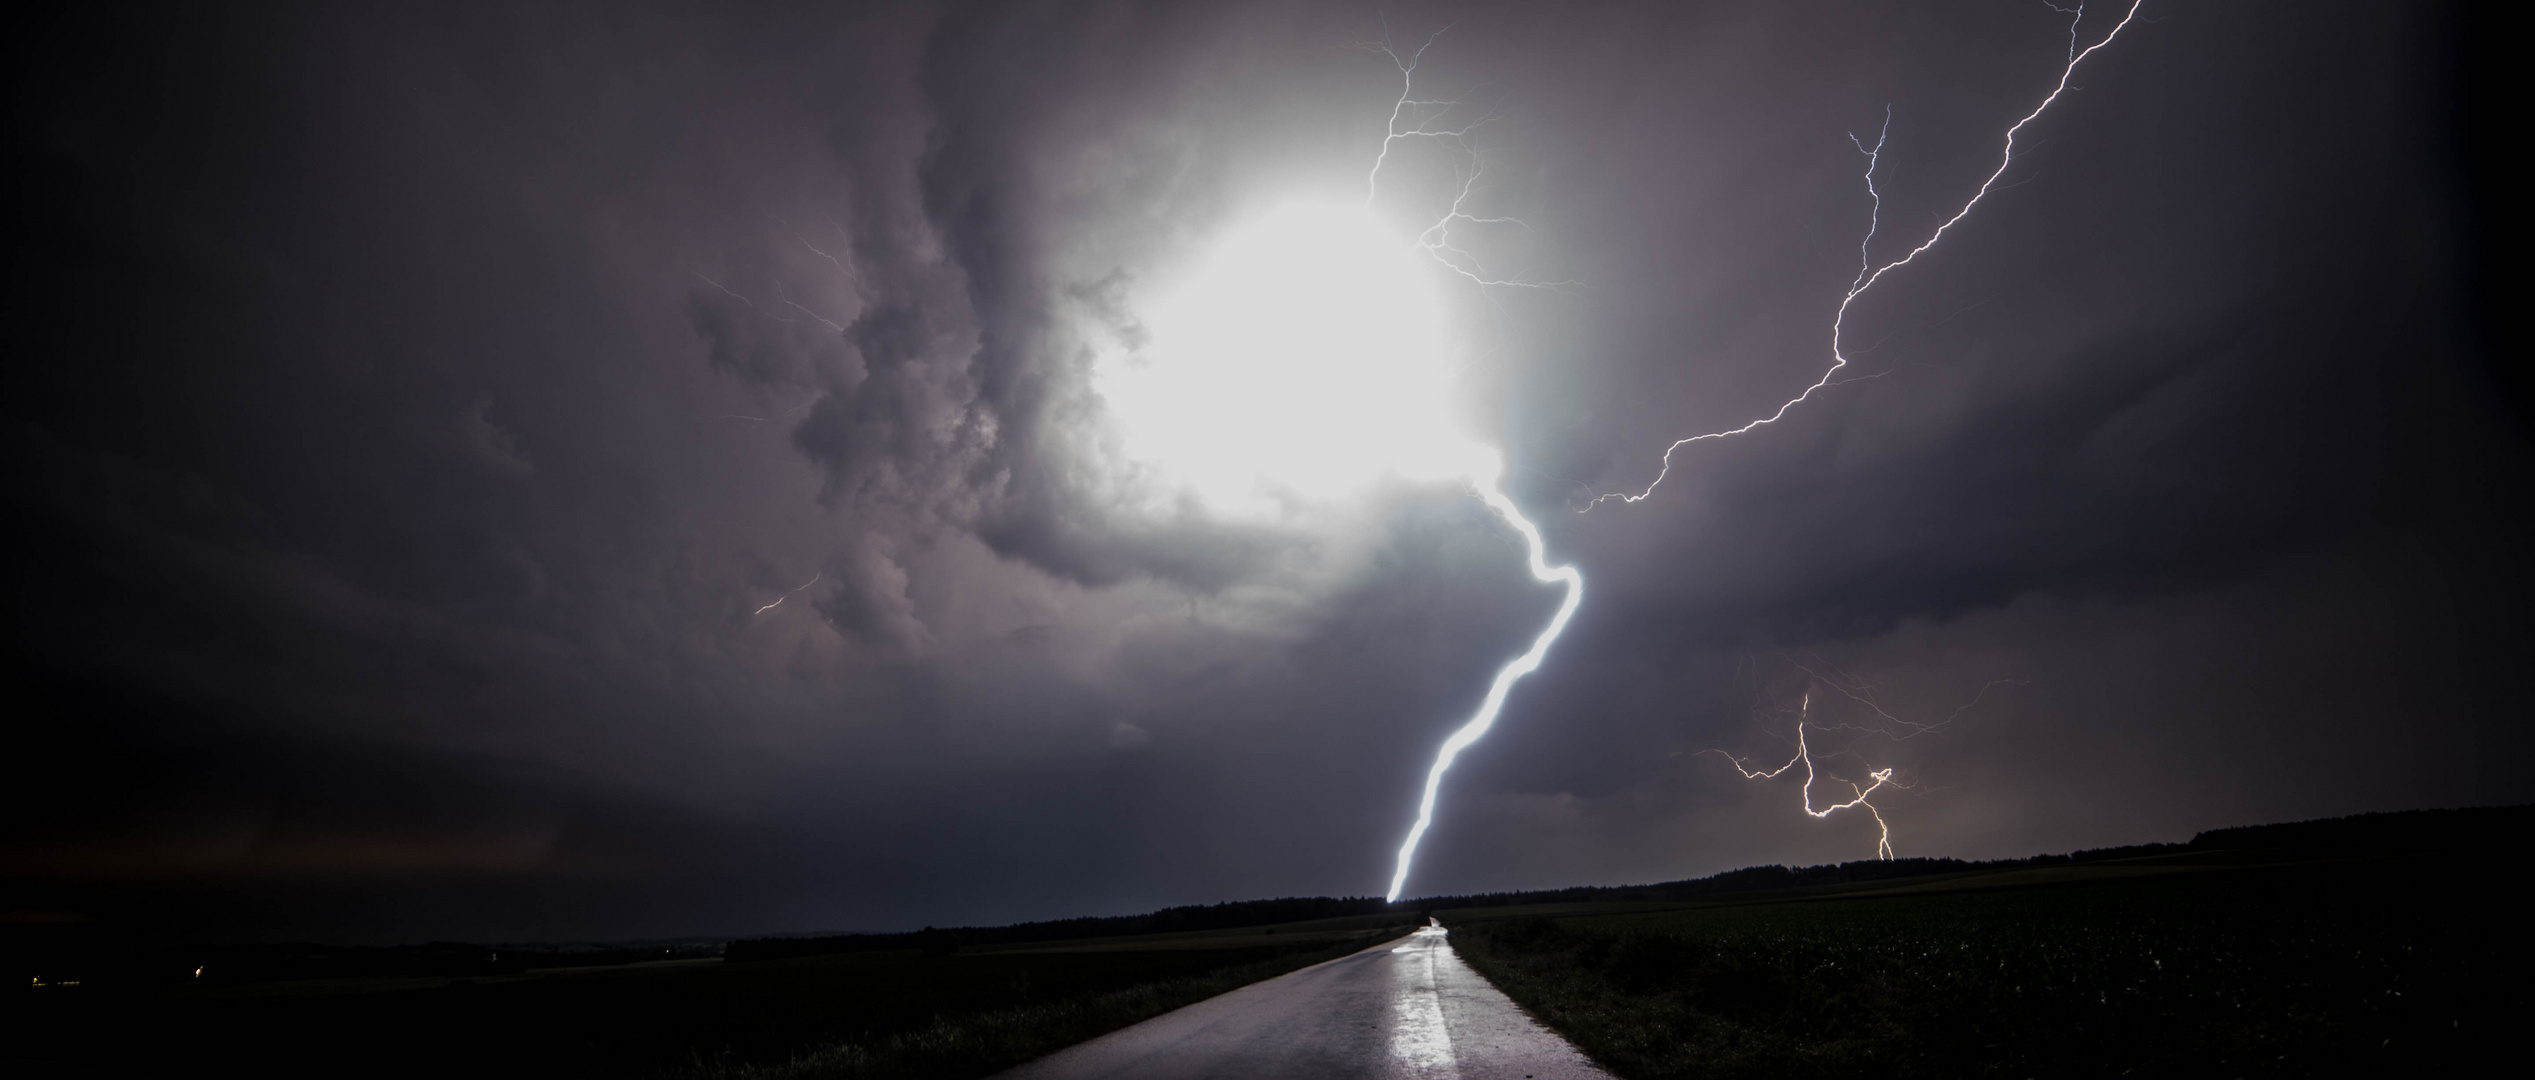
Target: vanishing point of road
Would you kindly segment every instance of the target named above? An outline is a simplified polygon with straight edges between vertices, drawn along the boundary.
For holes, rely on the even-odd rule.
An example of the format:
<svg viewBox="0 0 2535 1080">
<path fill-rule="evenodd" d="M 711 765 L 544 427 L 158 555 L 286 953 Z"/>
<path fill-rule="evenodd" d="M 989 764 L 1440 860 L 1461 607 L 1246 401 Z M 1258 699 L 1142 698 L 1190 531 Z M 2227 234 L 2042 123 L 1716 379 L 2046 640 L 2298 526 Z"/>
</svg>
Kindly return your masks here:
<svg viewBox="0 0 2535 1080">
<path fill-rule="evenodd" d="M 1232 991 L 1072 1047 L 1002 1074 L 995 1080 L 1173 1080 L 1310 1078 L 1318 1080 L 1610 1080 L 1566 1040 L 1539 1024 L 1458 958 L 1440 926 L 1430 926 L 1395 941 Z"/>
</svg>

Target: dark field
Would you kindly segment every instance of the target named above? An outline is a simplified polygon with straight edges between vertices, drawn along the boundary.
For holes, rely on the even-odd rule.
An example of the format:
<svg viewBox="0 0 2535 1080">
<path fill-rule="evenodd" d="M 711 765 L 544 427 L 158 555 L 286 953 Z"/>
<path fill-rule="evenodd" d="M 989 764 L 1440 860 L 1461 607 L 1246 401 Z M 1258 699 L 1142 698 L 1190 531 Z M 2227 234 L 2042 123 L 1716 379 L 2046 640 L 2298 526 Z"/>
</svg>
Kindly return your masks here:
<svg viewBox="0 0 2535 1080">
<path fill-rule="evenodd" d="M 1684 1077 L 2453 1075 L 2480 1064 L 2527 1015 L 2525 908 L 2511 870 L 2483 861 L 2397 856 L 2323 861 L 2263 852 L 2186 852 L 2076 866 L 1992 872 L 1840 891 L 1839 897 L 1614 912 L 1620 905 L 1574 904 L 1443 912 L 1461 955 L 1502 989 L 1618 1075 L 1634 1080 Z"/>
<path fill-rule="evenodd" d="M 1676 883 L 1427 899 L 1388 909 L 1376 899 L 1294 898 L 1167 909 L 1146 915 L 890 934 L 592 947 L 441 944 L 390 948 L 266 945 L 7 949 L 8 962 L 39 977 L 0 990 L 0 1076 L 607 1076 L 713 1080 L 978 1077 L 1233 988 L 1388 940 L 1435 913 L 1464 959 L 1622 1078 L 2480 1075 L 2533 1006 L 2521 862 L 2535 829 L 2535 806 L 2377 815 L 2209 832 L 2183 843 L 1978 864 L 1942 859 L 1752 868 Z"/>
<path fill-rule="evenodd" d="M 249 1074 L 263 1076 L 976 1077 L 1247 983 L 1349 952 L 1404 932 L 1406 917 L 1376 916 L 1235 931 L 976 947 L 943 957 L 905 948 L 735 963 L 705 959 L 467 978 L 417 977 L 284 981 L 208 987 L 54 986 L 16 989 L 0 1026 L 7 1039 L 0 1063 L 58 1062 L 111 1075 Z"/>
</svg>

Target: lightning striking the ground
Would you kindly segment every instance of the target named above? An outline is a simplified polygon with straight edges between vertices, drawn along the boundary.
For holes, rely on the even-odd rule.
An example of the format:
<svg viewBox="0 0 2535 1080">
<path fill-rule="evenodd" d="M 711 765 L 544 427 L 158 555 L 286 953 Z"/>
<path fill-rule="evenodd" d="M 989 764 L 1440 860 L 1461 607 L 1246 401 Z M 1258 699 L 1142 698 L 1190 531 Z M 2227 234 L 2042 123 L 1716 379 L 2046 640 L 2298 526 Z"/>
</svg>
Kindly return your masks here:
<svg viewBox="0 0 2535 1080">
<path fill-rule="evenodd" d="M 1476 713 L 1444 741 L 1427 776 L 1416 819 L 1399 850 L 1396 870 L 1385 900 L 1396 901 L 1402 893 L 1419 842 L 1431 824 L 1439 788 L 1446 773 L 1461 752 L 1484 736 L 1494 723 L 1514 683 L 1540 666 L 1552 644 L 1564 629 L 1582 601 L 1583 577 L 1573 566 L 1548 566 L 1542 534 L 1502 490 L 1501 475 L 1473 479 L 1473 486 L 1483 501 L 1511 524 L 1527 541 L 1529 570 L 1540 582 L 1564 584 L 1565 595 L 1550 621 L 1527 651 L 1500 669 Z"/>
<path fill-rule="evenodd" d="M 1483 737 L 1495 723 L 1515 682 L 1538 668 L 1582 602 L 1583 576 L 1572 566 L 1550 566 L 1542 533 L 1503 490 L 1502 456 L 1489 451 L 1467 479 L 1476 495 L 1519 533 L 1526 543 L 1528 567 L 1535 580 L 1564 586 L 1561 604 L 1527 651 L 1502 666 L 1475 713 L 1445 739 L 1428 771 L 1415 820 L 1401 845 L 1386 900 L 1397 901 L 1405 887 L 1419 843 L 1431 825 L 1442 780 L 1460 753 Z M 1426 101 L 1415 98 L 1415 70 L 1440 30 L 1405 59 L 1386 43 L 1375 46 L 1399 66 L 1403 86 L 1386 129 L 1381 149 L 1367 176 L 1367 207 L 1378 197 L 1381 172 L 1395 143 L 1408 139 L 1428 139 L 1454 153 L 1465 166 L 1456 170 L 1456 189 L 1447 210 L 1416 237 L 1417 246 L 1436 261 L 1478 285 L 1553 288 L 1566 283 L 1540 283 L 1495 278 L 1484 270 L 1477 257 L 1453 244 L 1450 230 L 1457 224 L 1523 224 L 1517 219 L 1479 217 L 1468 210 L 1483 173 L 1477 153 L 1468 143 L 1470 132 L 1487 121 L 1482 119 L 1458 128 L 1436 128 L 1433 123 L 1459 103 L 1451 101 Z"/>
<path fill-rule="evenodd" d="M 1781 419 L 1819 391 L 1838 382 L 1837 375 L 1851 363 L 1843 351 L 1844 320 L 1855 301 L 1889 273 L 1908 264 L 1935 246 L 1952 227 L 1965 219 L 1992 190 L 2014 159 L 2016 135 L 2061 97 L 2078 67 L 2092 54 L 2108 45 L 2132 22 L 2144 0 L 2133 0 L 2118 23 L 2100 40 L 2080 50 L 2076 47 L 2078 26 L 2083 22 L 2084 5 L 2069 9 L 2048 5 L 2071 16 L 2069 50 L 2063 71 L 2048 96 L 2007 130 L 1999 163 L 1964 204 L 1925 239 L 1902 256 L 1879 266 L 1873 263 L 1869 249 L 1880 223 L 1880 195 L 1873 183 L 1884 142 L 1882 133 L 1871 150 L 1852 135 L 1852 140 L 1869 161 L 1864 180 L 1874 208 L 1869 229 L 1860 243 L 1860 269 L 1837 307 L 1831 329 L 1831 363 L 1814 382 L 1764 416 L 1737 427 L 1685 437 L 1671 443 L 1663 453 L 1658 475 L 1642 490 L 1634 494 L 1622 492 L 1599 494 L 1578 511 L 1582 512 L 1613 498 L 1629 504 L 1646 500 L 1669 474 L 1673 454 L 1686 445 L 1743 434 Z"/>
<path fill-rule="evenodd" d="M 2007 129 L 1999 163 L 1968 200 L 1920 243 L 1900 257 L 1877 266 L 1871 246 L 1881 223 L 1881 198 L 1874 176 L 1889 133 L 1890 109 L 1871 149 L 1852 134 L 1851 140 L 1868 160 L 1864 176 L 1871 207 L 1870 227 L 1860 242 L 1860 268 L 1837 306 L 1831 328 L 1831 363 L 1814 382 L 1764 416 L 1734 428 L 1680 438 L 1665 449 L 1658 474 L 1641 492 L 1599 494 L 1582 511 L 1615 497 L 1630 504 L 1648 499 L 1669 473 L 1674 452 L 1689 444 L 1742 434 L 1778 420 L 1838 379 L 1851 362 L 1842 349 L 1846 317 L 1854 303 L 1889 273 L 1909 264 L 1932 248 L 1994 189 L 2014 158 L 2016 136 L 2060 98 L 2082 61 L 2111 43 L 2136 16 L 2143 0 L 2133 0 L 2117 24 L 2100 40 L 2080 50 L 2077 44 L 2085 8 L 2053 8 L 2070 16 L 2069 47 L 2062 73 L 2045 99 Z M 1518 219 L 1482 217 L 1467 210 L 1484 170 L 1469 138 L 1488 118 L 1453 127 L 1435 126 L 1459 106 L 1459 101 L 1419 99 L 1415 92 L 1416 67 L 1441 30 L 1404 58 L 1386 43 L 1376 47 L 1398 65 L 1403 83 L 1367 181 L 1367 207 L 1378 197 L 1381 172 L 1395 145 L 1410 138 L 1428 140 L 1458 155 L 1464 163 L 1450 207 L 1418 236 L 1417 243 L 1430 257 L 1480 286 L 1561 287 L 1572 282 L 1544 283 L 1499 279 L 1486 272 L 1474 255 L 1452 242 L 1452 228 L 1458 224 L 1526 226 Z M 1430 826 L 1442 779 L 1460 753 L 1483 737 L 1494 724 L 1514 683 L 1538 668 L 1582 600 L 1582 576 L 1571 566 L 1550 567 L 1540 532 L 1502 490 L 1500 462 L 1472 480 L 1473 489 L 1527 540 L 1530 571 L 1540 581 L 1562 583 L 1567 592 L 1556 614 L 1527 651 L 1500 669 L 1476 713 L 1444 741 L 1428 773 L 1415 821 L 1400 848 L 1387 900 L 1396 901 L 1404 890 L 1418 844 Z M 1879 824 L 1878 856 L 1891 859 L 1890 829 L 1869 796 L 1891 783 L 1893 769 L 1873 770 L 1867 786 L 1840 779 L 1854 791 L 1852 799 L 1815 810 L 1810 796 L 1816 772 L 1799 717 L 1796 756 L 1775 770 L 1755 771 L 1725 754 L 1747 778 L 1773 778 L 1800 763 L 1806 767 L 1803 810 L 1817 819 L 1862 806 Z M 1931 729 L 1929 725 L 1907 725 L 1916 734 Z"/>
</svg>

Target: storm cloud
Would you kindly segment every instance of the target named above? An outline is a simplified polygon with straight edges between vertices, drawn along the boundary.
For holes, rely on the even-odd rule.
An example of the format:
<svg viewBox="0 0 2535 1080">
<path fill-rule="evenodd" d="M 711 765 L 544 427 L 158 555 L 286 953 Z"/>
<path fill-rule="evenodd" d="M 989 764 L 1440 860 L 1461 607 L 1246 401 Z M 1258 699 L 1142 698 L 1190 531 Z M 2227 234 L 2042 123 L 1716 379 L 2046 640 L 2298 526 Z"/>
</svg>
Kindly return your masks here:
<svg viewBox="0 0 2535 1080">
<path fill-rule="evenodd" d="M 1889 123 L 1872 256 L 1894 258 L 1959 206 L 2066 60 L 2068 21 L 2045 5 L 979 4 L 806 7 L 402 5 L 63 12 L 16 44 L 7 453 L 13 782 L 0 835 L 0 907 L 226 936 L 573 938 L 914 927 L 1381 888 L 1430 753 L 1555 607 L 1511 531 L 1464 489 L 1402 482 L 1264 517 L 1221 514 L 1125 446 L 1094 372 L 1147 340 L 1147 305 L 1233 224 L 1283 200 L 1361 200 L 1401 78 L 1376 41 L 1425 42 L 1418 87 L 1477 123 L 1463 148 L 1402 144 L 1375 207 L 1413 230 L 1481 167 L 1468 243 L 1502 274 L 1559 288 L 1481 287 L 1446 271 L 1456 417 L 1509 459 L 1508 488 L 1588 581 L 1576 623 L 1450 780 L 1411 893 L 1611 883 L 1872 856 L 1872 824 L 1797 814 L 1789 787 L 1743 780 L 1710 751 L 1784 756 L 1790 695 L 1824 673 L 1933 735 L 1841 734 L 1827 750 L 1841 769 L 1899 766 L 1912 786 L 1886 809 L 1901 854 L 1985 857 L 2184 837 L 2198 828 L 2379 809 L 2524 801 L 2528 427 L 2523 387 L 2501 355 L 2470 12 L 2420 5 L 2150 5 L 2035 127 L 1980 210 L 1849 312 L 1850 372 L 1776 425 L 1681 450 L 1651 499 L 1582 506 L 1651 483 L 1672 440 L 1760 417 L 1818 376 L 1871 213 L 1858 146 Z"/>
</svg>

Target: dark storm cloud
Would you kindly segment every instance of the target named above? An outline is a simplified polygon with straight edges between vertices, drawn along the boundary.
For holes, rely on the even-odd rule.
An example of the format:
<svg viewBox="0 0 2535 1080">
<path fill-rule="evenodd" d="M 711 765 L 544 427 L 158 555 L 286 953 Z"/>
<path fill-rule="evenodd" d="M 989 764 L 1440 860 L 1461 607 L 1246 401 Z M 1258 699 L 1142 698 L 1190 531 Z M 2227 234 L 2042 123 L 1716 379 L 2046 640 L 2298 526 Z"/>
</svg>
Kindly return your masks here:
<svg viewBox="0 0 2535 1080">
<path fill-rule="evenodd" d="M 64 15 L 21 45 L 7 409 L 13 699 L 37 779 L 10 791 L 1 904 L 145 919 L 192 908 L 200 932 L 391 937 L 709 933 L 1039 917 L 1380 885 L 1430 750 L 1552 608 L 1508 529 L 1461 492 L 1393 489 L 1346 513 L 1260 526 L 1162 496 L 1126 462 L 1091 381 L 1094 356 L 1141 340 L 1139 301 L 1230 219 L 1295 191 L 1356 198 L 1397 84 L 1375 12 L 1351 6 L 1077 4 L 728 11 L 698 8 L 285 9 Z M 2477 214 L 2455 124 L 2454 24 L 2438 9 L 2156 8 L 2087 66 L 1978 214 L 1850 312 L 1851 380 L 1750 436 L 1684 448 L 1653 500 L 1568 513 L 1593 493 L 1643 487 L 1671 439 L 1759 416 L 1818 374 L 1868 211 L 1849 134 L 1892 120 L 1876 256 L 1890 259 L 1956 206 L 2063 58 L 2065 23 L 2038 3 L 1952 8 L 1467 5 L 1382 12 L 1403 37 L 1449 24 L 1420 77 L 1485 116 L 1483 200 L 1530 226 L 1471 238 L 1516 271 L 1575 289 L 1456 291 L 1467 415 L 1510 456 L 1515 493 L 1589 580 L 1578 622 L 1454 776 L 1412 892 L 1636 880 L 1871 853 L 1852 819 L 1816 823 L 1699 750 L 1779 753 L 1791 678 L 1836 667 L 1914 720 L 1970 709 L 1940 737 L 1834 739 L 1840 769 L 1899 764 L 1916 785 L 1890 811 L 1904 853 L 1995 855 L 2162 838 L 2244 820 L 2528 797 L 2509 695 L 2524 669 L 2526 443 L 2495 406 L 2463 275 Z M 1409 145 L 1381 206 L 1411 214 L 1456 161 Z"/>
<path fill-rule="evenodd" d="M 1148 574 L 1217 589 L 1286 542 L 1275 536 L 1193 520 L 1138 521 L 1120 512 L 1117 492 L 1092 472 L 1101 419 L 1088 385 L 1088 343 L 1060 317 L 1078 308 L 1096 329 L 1131 340 L 1139 331 L 1114 294 L 1126 270 L 1112 265 L 1093 280 L 1070 280 L 1057 252 L 1100 224 L 1126 236 L 1162 230 L 1151 221 L 1118 225 L 1086 196 L 1086 188 L 1114 202 L 1162 198 L 1174 164 L 1129 146 L 1110 162 L 1063 139 L 1105 148 L 1138 141 L 1188 92 L 1187 40 L 1202 40 L 1223 18 L 1194 9 L 1156 20 L 1114 11 L 1087 17 L 1050 10 L 1025 15 L 981 9 L 947 18 L 930 36 L 916 87 L 931 131 L 919 155 L 849 143 L 839 151 L 906 174 L 856 197 L 855 217 L 804 230 L 785 224 L 764 237 L 783 254 L 752 250 L 725 259 L 740 263 L 738 289 L 702 275 L 690 311 L 716 365 L 762 386 L 804 388 L 819 395 L 792 431 L 797 448 L 826 471 L 828 501 L 870 514 L 864 527 L 914 543 L 938 528 L 962 529 L 983 539 L 993 551 L 1090 586 Z M 789 297 L 784 277 L 805 265 L 851 285 L 827 310 Z M 1119 56 L 1151 57 L 1117 86 Z M 861 610 L 886 598 L 858 597 L 841 610 Z M 1049 96 L 1050 84 L 1077 88 L 1076 96 Z"/>
</svg>

